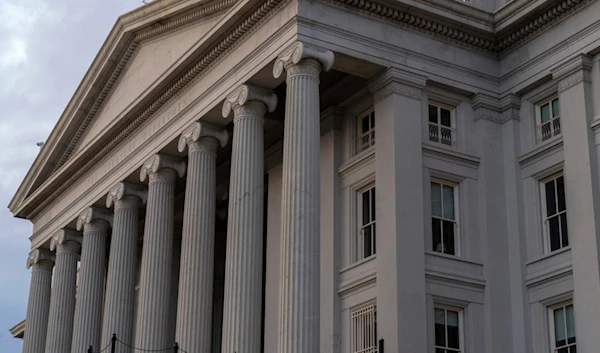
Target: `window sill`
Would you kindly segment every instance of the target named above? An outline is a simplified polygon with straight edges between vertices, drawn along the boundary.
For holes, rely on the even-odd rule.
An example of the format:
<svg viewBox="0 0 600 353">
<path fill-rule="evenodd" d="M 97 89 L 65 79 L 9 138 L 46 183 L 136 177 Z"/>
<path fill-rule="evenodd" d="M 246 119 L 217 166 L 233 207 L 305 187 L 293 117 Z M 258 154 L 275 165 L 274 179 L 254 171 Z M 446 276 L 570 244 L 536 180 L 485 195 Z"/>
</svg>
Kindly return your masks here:
<svg viewBox="0 0 600 353">
<path fill-rule="evenodd" d="M 571 252 L 570 245 L 559 250 L 545 254 L 541 257 L 535 260 L 526 263 L 526 286 L 531 287 L 541 283 L 544 283 L 551 279 L 570 272 L 572 271 Z"/>
<path fill-rule="evenodd" d="M 443 282 L 451 282 L 482 291 L 485 286 L 485 278 L 483 272 L 483 264 L 471 261 L 455 256 L 427 250 L 425 253 L 425 269 L 428 280 Z"/>
<path fill-rule="evenodd" d="M 518 159 L 518 161 L 521 166 L 524 166 L 529 164 L 554 152 L 556 150 L 562 147 L 562 134 L 558 134 L 560 135 L 555 136 L 550 139 L 543 142 L 539 144 L 536 144 L 534 148 L 528 152 L 522 155 Z"/>
<path fill-rule="evenodd" d="M 462 164 L 463 165 L 471 167 L 478 167 L 480 163 L 480 157 L 473 155 L 468 154 L 458 151 L 456 147 L 443 145 L 434 143 L 433 142 L 426 141 L 422 143 L 423 155 L 435 158 L 439 158 Z"/>
<path fill-rule="evenodd" d="M 374 158 L 376 145 L 374 145 L 348 159 L 338 170 L 338 173 L 342 175 L 349 174 L 371 160 L 371 158 Z"/>
<path fill-rule="evenodd" d="M 376 278 L 376 271 L 377 267 L 376 254 L 355 263 L 340 270 L 340 281 L 338 289 L 338 295 L 346 294 L 364 286 L 375 282 Z"/>
</svg>

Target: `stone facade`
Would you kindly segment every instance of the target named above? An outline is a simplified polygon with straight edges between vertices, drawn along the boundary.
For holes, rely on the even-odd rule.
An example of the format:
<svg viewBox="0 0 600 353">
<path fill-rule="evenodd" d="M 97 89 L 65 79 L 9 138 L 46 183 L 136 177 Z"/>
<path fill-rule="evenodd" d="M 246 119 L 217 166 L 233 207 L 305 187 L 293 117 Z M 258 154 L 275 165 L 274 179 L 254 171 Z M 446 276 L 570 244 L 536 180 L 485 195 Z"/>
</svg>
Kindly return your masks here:
<svg viewBox="0 0 600 353">
<path fill-rule="evenodd" d="M 155 1 L 120 17 L 9 206 L 15 216 L 32 221 L 31 251 L 26 266 L 33 268 L 23 347 L 25 353 L 100 351 L 115 333 L 117 352 L 130 352 L 128 345 L 147 350 L 169 349 L 176 341 L 184 352 L 248 353 L 503 352 L 598 352 L 594 339 L 600 323 L 600 0 L 501 1 L 407 0 L 213 0 Z"/>
</svg>

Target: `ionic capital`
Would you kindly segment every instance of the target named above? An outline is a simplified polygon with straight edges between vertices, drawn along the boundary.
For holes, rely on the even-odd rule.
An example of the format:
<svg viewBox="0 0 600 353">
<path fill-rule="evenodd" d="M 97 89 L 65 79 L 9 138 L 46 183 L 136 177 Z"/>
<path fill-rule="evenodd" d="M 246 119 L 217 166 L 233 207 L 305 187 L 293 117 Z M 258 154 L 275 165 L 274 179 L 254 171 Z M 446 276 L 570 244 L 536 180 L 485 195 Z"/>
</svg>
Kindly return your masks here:
<svg viewBox="0 0 600 353">
<path fill-rule="evenodd" d="M 174 171 L 180 178 L 185 176 L 186 168 L 185 162 L 180 158 L 170 156 L 161 154 L 155 154 L 147 160 L 142 166 L 140 175 L 140 179 L 143 183 L 151 174 L 155 174 L 163 169 L 168 169 Z"/>
<path fill-rule="evenodd" d="M 226 97 L 222 110 L 223 117 L 228 117 L 232 110 L 235 110 L 240 107 L 244 106 L 249 102 L 259 102 L 264 104 L 269 112 L 273 112 L 275 110 L 277 103 L 277 96 L 270 90 L 248 84 L 242 84 Z M 263 114 L 257 112 L 258 116 Z"/>
<path fill-rule="evenodd" d="M 39 264 L 43 266 L 43 268 L 50 270 L 53 266 L 55 261 L 55 255 L 50 251 L 46 249 L 35 249 L 30 252 L 26 262 L 26 268 L 28 269 L 35 264 Z"/>
<path fill-rule="evenodd" d="M 59 245 L 61 245 L 65 248 L 71 252 L 77 253 L 80 250 L 82 241 L 82 235 L 78 232 L 74 230 L 70 229 L 61 229 L 55 233 L 52 237 L 50 244 L 50 250 L 53 251 L 58 248 Z"/>
<path fill-rule="evenodd" d="M 112 213 L 108 212 L 107 210 L 94 207 L 88 207 L 80 213 L 77 222 L 77 230 L 82 231 L 106 231 L 112 223 Z"/>
<path fill-rule="evenodd" d="M 292 65 L 297 65 L 302 59 L 312 59 L 318 61 L 321 66 L 321 70 L 326 72 L 330 70 L 333 65 L 335 57 L 332 51 L 311 47 L 301 42 L 296 42 L 281 52 L 276 59 L 273 70 L 274 77 L 277 78 Z"/>
<path fill-rule="evenodd" d="M 110 190 L 107 196 L 106 205 L 107 208 L 111 208 L 114 203 L 117 208 L 117 201 L 123 201 L 125 197 L 131 196 L 139 199 L 139 203 L 128 205 L 131 207 L 138 207 L 142 204 L 145 204 L 147 199 L 147 191 L 145 187 L 141 185 L 135 184 L 128 182 L 119 182 Z"/>
<path fill-rule="evenodd" d="M 219 143 L 220 147 L 224 147 L 228 144 L 229 134 L 225 129 L 208 123 L 195 121 L 185 129 L 180 137 L 178 144 L 178 149 L 181 153 L 185 150 L 186 146 L 190 146 L 192 143 L 197 142 L 201 138 L 213 138 Z"/>
</svg>

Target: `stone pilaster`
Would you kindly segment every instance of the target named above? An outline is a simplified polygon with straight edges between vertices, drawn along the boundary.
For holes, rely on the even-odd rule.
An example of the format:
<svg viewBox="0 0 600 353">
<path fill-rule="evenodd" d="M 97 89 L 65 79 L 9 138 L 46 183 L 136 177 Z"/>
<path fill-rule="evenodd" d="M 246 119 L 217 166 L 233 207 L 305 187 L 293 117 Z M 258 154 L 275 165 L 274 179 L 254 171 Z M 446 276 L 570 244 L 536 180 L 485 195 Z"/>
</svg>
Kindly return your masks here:
<svg viewBox="0 0 600 353">
<path fill-rule="evenodd" d="M 594 133 L 590 127 L 594 117 L 593 101 L 599 97 L 593 97 L 590 71 L 592 67 L 592 60 L 586 55 L 578 55 L 552 71 L 553 77 L 558 83 L 561 126 L 563 138 L 564 164 L 564 180 L 567 216 L 568 236 L 572 254 L 573 280 L 573 298 L 575 313 L 575 325 L 577 336 L 577 348 L 581 353 L 598 351 L 596 329 L 589 329 L 600 327 L 600 206 L 600 188 L 598 184 L 598 161 Z"/>
<path fill-rule="evenodd" d="M 102 311 L 104 292 L 104 281 L 106 253 L 107 232 L 112 221 L 112 215 L 105 210 L 92 207 L 87 207 L 80 215 L 77 221 L 77 229 L 83 232 L 83 238 L 81 256 L 81 264 L 79 272 L 79 280 L 75 312 L 73 336 L 71 352 L 76 353 L 85 352 L 91 345 L 96 352 L 100 350 L 110 342 L 100 342 L 101 334 Z"/>
<path fill-rule="evenodd" d="M 389 68 L 371 82 L 370 87 L 374 97 L 376 124 L 375 134 L 376 216 L 377 223 L 376 254 L 378 274 L 377 283 L 378 289 L 377 306 L 382 309 L 377 311 L 377 320 L 386 324 L 377 326 L 378 339 L 384 338 L 386 352 L 427 352 L 427 323 L 425 279 L 424 231 L 423 206 L 422 118 L 422 92 L 427 78 L 396 68 Z"/>
<path fill-rule="evenodd" d="M 281 286 L 279 308 L 280 322 L 279 353 L 303 353 L 320 351 L 320 119 L 319 76 L 321 71 L 328 71 L 333 64 L 334 56 L 331 51 L 321 51 L 297 42 L 279 55 L 275 62 L 273 73 L 278 78 L 285 70 L 287 74 L 287 84 L 283 149 L 282 211 L 280 279 Z"/>
<path fill-rule="evenodd" d="M 27 269 L 32 268 L 32 272 L 26 318 L 26 329 L 27 333 L 24 337 L 23 348 L 23 353 L 44 353 L 47 332 L 51 293 L 52 271 L 55 259 L 54 254 L 45 249 L 35 249 L 29 254 L 26 265 Z"/>
<path fill-rule="evenodd" d="M 143 349 L 164 349 L 172 346 L 174 342 L 169 342 L 169 313 L 172 265 L 173 236 L 174 232 L 174 203 L 176 178 L 185 176 L 185 164 L 180 159 L 164 155 L 158 154 L 148 159 L 142 166 L 140 177 L 142 182 L 149 178 L 147 204 L 140 278 L 139 300 L 136 327 L 135 347 Z"/>
<path fill-rule="evenodd" d="M 211 345 L 214 255 L 216 192 L 216 153 L 219 146 L 223 147 L 228 141 L 228 132 L 220 128 L 203 122 L 195 122 L 183 132 L 179 142 L 179 152 L 189 148 L 188 157 L 188 173 L 186 184 L 181 251 L 177 313 L 176 340 L 181 347 L 190 352 L 209 352 Z"/>
<path fill-rule="evenodd" d="M 63 229 L 54 234 L 50 244 L 50 251 L 56 250 L 56 257 L 51 299 L 50 301 L 49 322 L 47 334 L 45 353 L 61 353 L 70 352 L 73 332 L 73 320 L 74 320 L 78 254 L 81 248 L 82 237 L 80 233 L 69 229 Z"/>
<path fill-rule="evenodd" d="M 249 85 L 241 85 L 226 98 L 222 112 L 225 118 L 234 110 L 234 129 L 232 143 L 232 149 L 228 217 L 224 305 L 222 341 L 222 353 L 237 352 L 260 353 L 261 336 L 262 288 L 263 212 L 264 184 L 264 146 L 263 117 L 267 110 L 273 111 L 278 100 L 272 92 Z"/>
<path fill-rule="evenodd" d="M 110 342 L 113 332 L 120 341 L 133 344 L 133 335 L 135 296 L 135 280 L 137 260 L 137 244 L 140 207 L 146 202 L 146 192 L 145 187 L 125 182 L 121 182 L 111 189 L 107 197 L 106 207 L 110 208 L 114 205 L 113 225 L 106 285 L 106 296 L 104 308 L 102 336 L 101 343 Z M 125 353 L 129 351 L 124 345 L 117 345 L 116 353 Z"/>
</svg>

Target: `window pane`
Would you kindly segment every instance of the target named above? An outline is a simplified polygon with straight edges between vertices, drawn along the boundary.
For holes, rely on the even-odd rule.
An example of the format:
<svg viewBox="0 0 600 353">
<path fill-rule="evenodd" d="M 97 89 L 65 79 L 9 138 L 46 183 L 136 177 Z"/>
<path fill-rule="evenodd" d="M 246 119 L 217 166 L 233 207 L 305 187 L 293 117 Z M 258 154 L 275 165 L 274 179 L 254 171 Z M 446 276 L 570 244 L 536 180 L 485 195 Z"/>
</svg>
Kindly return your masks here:
<svg viewBox="0 0 600 353">
<path fill-rule="evenodd" d="M 441 348 L 436 348 L 436 353 L 447 353 L 446 350 L 445 350 Z"/>
<path fill-rule="evenodd" d="M 559 101 L 560 100 L 556 99 L 552 101 L 552 115 L 553 117 L 557 117 L 560 116 L 559 107 Z"/>
<path fill-rule="evenodd" d="M 370 218 L 370 202 L 369 191 L 367 191 L 362 193 L 362 224 L 364 225 L 369 223 L 370 221 L 369 216 Z"/>
<path fill-rule="evenodd" d="M 548 227 L 550 242 L 550 250 L 553 251 L 557 250 L 561 248 L 560 240 L 559 225 L 558 217 L 553 217 L 548 220 Z"/>
<path fill-rule="evenodd" d="M 565 317 L 563 308 L 559 308 L 554 310 L 554 317 L 555 339 L 555 346 L 560 347 L 566 344 L 565 321 Z"/>
<path fill-rule="evenodd" d="M 444 185 L 443 186 L 443 217 L 447 219 L 455 220 L 454 209 L 454 188 L 450 186 Z"/>
<path fill-rule="evenodd" d="M 449 127 L 451 127 L 451 114 L 449 110 L 441 108 L 440 110 L 441 112 L 441 125 Z"/>
<path fill-rule="evenodd" d="M 546 204 L 547 212 L 547 216 L 549 216 L 553 215 L 557 213 L 556 208 L 555 186 L 555 181 L 553 180 L 548 182 L 545 185 Z"/>
<path fill-rule="evenodd" d="M 540 107 L 540 111 L 541 123 L 544 123 L 550 120 L 550 109 L 549 104 L 544 104 L 544 105 Z"/>
<path fill-rule="evenodd" d="M 367 227 L 363 229 L 363 245 L 364 243 L 363 256 L 365 258 L 370 256 L 374 253 L 372 251 L 371 238 L 371 227 Z"/>
<path fill-rule="evenodd" d="M 577 351 L 576 346 L 571 346 L 570 349 L 569 353 L 577 353 Z"/>
<path fill-rule="evenodd" d="M 564 185 L 564 178 L 561 176 L 556 179 L 556 184 L 558 200 L 557 199 L 558 207 L 558 211 L 564 211 L 566 208 L 565 194 Z"/>
<path fill-rule="evenodd" d="M 458 316 L 458 312 L 449 310 L 447 312 L 447 321 L 448 339 L 448 343 L 447 347 L 452 348 L 456 348 L 456 349 L 460 348 L 459 343 L 459 331 Z"/>
<path fill-rule="evenodd" d="M 443 221 L 443 233 L 444 253 L 452 255 L 455 255 L 455 247 L 454 222 L 448 221 Z"/>
<path fill-rule="evenodd" d="M 429 121 L 434 123 L 438 123 L 437 114 L 437 107 L 430 105 L 429 106 Z"/>
<path fill-rule="evenodd" d="M 575 331 L 574 312 L 573 305 L 570 305 L 565 308 L 566 310 L 566 319 L 567 333 L 568 343 L 570 344 L 575 343 Z"/>
<path fill-rule="evenodd" d="M 374 255 L 376 252 L 376 224 L 372 224 L 371 229 L 372 227 L 372 249 Z"/>
<path fill-rule="evenodd" d="M 441 195 L 441 184 L 431 182 L 431 189 L 432 211 L 432 215 L 438 217 L 442 217 Z"/>
<path fill-rule="evenodd" d="M 432 230 L 433 246 L 433 250 L 438 252 L 442 252 L 443 250 L 441 242 L 441 220 L 439 219 L 432 218 Z"/>
<path fill-rule="evenodd" d="M 362 118 L 362 133 L 366 133 L 369 129 L 369 116 L 366 116 Z"/>
<path fill-rule="evenodd" d="M 446 347 L 445 324 L 445 310 L 436 308 L 435 311 L 435 345 L 442 346 Z"/>
<path fill-rule="evenodd" d="M 370 117 L 371 115 L 371 128 L 373 129 L 375 126 L 375 112 L 371 112 Z"/>
<path fill-rule="evenodd" d="M 371 198 L 371 220 L 374 221 L 375 221 L 375 187 L 374 187 L 370 190 Z"/>
<path fill-rule="evenodd" d="M 556 352 L 561 353 L 569 353 L 568 350 L 569 349 L 565 347 L 565 348 L 560 349 Z"/>
<path fill-rule="evenodd" d="M 562 246 L 564 247 L 569 245 L 568 235 L 567 222 L 567 215 L 568 214 L 564 213 L 560 216 L 561 229 L 562 239 Z"/>
</svg>

